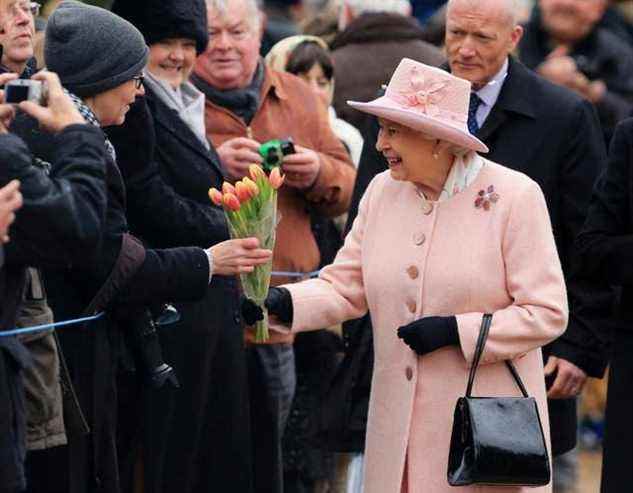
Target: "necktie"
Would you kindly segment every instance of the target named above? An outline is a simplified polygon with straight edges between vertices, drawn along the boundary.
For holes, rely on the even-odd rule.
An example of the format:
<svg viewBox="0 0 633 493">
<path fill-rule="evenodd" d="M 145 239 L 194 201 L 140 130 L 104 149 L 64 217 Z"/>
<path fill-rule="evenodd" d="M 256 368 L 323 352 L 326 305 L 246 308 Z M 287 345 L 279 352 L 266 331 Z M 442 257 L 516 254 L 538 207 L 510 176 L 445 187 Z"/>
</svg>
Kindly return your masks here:
<svg viewBox="0 0 633 493">
<path fill-rule="evenodd" d="M 470 98 L 468 114 L 468 119 L 467 123 L 469 132 L 474 135 L 476 134 L 479 129 L 479 126 L 476 118 L 476 114 L 479 107 L 482 103 L 481 98 L 475 93 L 471 91 Z"/>
</svg>

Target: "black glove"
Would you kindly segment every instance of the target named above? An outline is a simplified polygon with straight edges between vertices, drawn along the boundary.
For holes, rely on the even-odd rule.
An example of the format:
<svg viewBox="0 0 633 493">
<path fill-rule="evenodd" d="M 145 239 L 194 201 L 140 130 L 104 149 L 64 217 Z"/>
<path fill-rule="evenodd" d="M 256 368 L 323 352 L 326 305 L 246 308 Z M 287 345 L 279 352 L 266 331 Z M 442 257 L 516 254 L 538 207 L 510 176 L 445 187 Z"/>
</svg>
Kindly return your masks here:
<svg viewBox="0 0 633 493">
<path fill-rule="evenodd" d="M 265 305 L 270 315 L 276 316 L 279 320 L 285 324 L 291 325 L 293 320 L 293 306 L 290 292 L 285 288 L 273 287 L 269 289 L 267 297 L 265 301 Z M 261 308 L 248 298 L 243 295 L 241 303 L 241 310 L 243 319 L 247 325 L 253 325 L 258 321 L 263 320 L 263 312 Z"/>
<path fill-rule="evenodd" d="M 398 329 L 398 336 L 419 355 L 423 355 L 431 352 L 443 347 L 453 345 L 459 345 L 459 339 L 457 321 L 455 316 L 440 317 L 434 316 L 419 319 Z"/>
</svg>

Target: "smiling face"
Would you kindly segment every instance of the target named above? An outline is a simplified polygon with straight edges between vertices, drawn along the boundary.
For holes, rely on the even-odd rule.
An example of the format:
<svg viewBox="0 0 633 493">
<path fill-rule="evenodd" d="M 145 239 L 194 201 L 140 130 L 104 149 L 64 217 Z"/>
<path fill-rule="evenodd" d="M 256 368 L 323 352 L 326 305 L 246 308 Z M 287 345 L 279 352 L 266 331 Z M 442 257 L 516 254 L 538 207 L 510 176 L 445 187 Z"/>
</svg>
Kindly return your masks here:
<svg viewBox="0 0 633 493">
<path fill-rule="evenodd" d="M 125 117 L 130 108 L 130 105 L 134 103 L 136 97 L 144 95 L 144 91 L 143 86 L 137 88 L 137 80 L 130 80 L 116 87 L 86 99 L 85 101 L 95 114 L 103 127 L 123 125 Z"/>
<path fill-rule="evenodd" d="M 170 38 L 151 45 L 147 69 L 156 77 L 168 83 L 175 89 L 188 80 L 196 58 L 196 44 L 194 40 L 183 38 Z"/>
<path fill-rule="evenodd" d="M 523 33 L 523 29 L 515 23 L 513 17 L 499 0 L 451 0 L 447 12 L 446 38 L 445 43 L 447 55 L 451 71 L 456 76 L 470 81 L 475 89 L 479 89 L 489 82 L 500 70 L 508 56 L 516 47 Z"/>
<path fill-rule="evenodd" d="M 34 18 L 31 9 L 31 2 L 23 0 L 0 0 L 0 43 L 3 47 L 2 64 L 14 72 L 21 73 L 24 69 L 29 59 L 33 57 L 34 51 L 34 37 L 35 31 Z"/>
<path fill-rule="evenodd" d="M 379 123 L 380 128 L 376 148 L 386 158 L 393 180 L 419 182 L 424 174 L 423 165 L 433 159 L 433 153 L 437 140 L 405 126 L 380 118 Z"/>
<path fill-rule="evenodd" d="M 197 59 L 198 73 L 202 75 L 209 84 L 218 89 L 223 90 L 235 89 L 247 87 L 251 83 L 258 64 L 261 40 L 261 27 L 259 23 L 253 20 L 253 14 L 245 0 L 231 0 L 228 4 L 226 12 L 220 13 L 212 8 L 208 8 L 208 25 L 209 41 L 206 51 Z"/>
</svg>

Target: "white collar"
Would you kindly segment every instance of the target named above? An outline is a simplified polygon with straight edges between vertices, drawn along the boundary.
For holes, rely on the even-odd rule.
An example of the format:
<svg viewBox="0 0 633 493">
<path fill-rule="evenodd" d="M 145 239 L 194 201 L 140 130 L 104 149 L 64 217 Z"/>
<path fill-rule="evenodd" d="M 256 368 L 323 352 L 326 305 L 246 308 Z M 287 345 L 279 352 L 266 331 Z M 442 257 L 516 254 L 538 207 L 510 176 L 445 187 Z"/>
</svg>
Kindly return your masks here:
<svg viewBox="0 0 633 493">
<path fill-rule="evenodd" d="M 475 92 L 488 107 L 493 107 L 495 104 L 498 98 L 502 88 L 506 77 L 507 77 L 509 64 L 507 57 L 500 70 L 495 75 L 484 87 Z"/>
</svg>

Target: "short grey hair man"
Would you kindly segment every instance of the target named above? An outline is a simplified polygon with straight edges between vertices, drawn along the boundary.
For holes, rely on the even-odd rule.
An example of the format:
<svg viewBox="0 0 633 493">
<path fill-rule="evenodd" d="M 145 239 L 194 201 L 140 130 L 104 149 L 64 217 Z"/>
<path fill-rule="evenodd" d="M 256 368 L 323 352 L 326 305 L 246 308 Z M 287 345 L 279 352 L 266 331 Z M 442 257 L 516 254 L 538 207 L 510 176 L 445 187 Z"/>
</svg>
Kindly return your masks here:
<svg viewBox="0 0 633 493">
<path fill-rule="evenodd" d="M 262 0 L 244 0 L 248 13 L 249 23 L 253 29 L 261 29 L 263 20 L 262 7 Z M 221 18 L 227 15 L 229 8 L 229 0 L 206 0 L 207 7 L 208 11 L 217 13 Z"/>
</svg>

